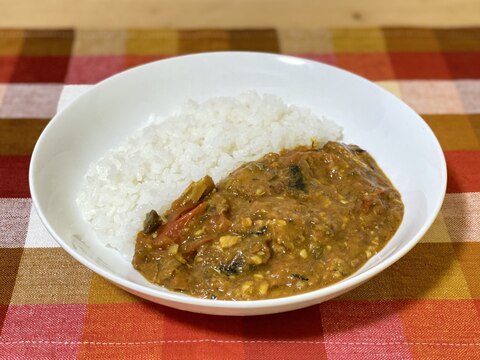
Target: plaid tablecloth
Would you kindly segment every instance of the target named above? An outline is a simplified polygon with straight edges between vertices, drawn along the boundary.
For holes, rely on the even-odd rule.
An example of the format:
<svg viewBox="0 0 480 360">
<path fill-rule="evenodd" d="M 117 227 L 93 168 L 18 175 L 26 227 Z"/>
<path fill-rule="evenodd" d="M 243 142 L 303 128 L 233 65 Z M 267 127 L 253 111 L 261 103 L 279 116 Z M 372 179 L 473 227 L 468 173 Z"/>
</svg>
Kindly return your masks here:
<svg viewBox="0 0 480 360">
<path fill-rule="evenodd" d="M 0 359 L 77 358 L 249 359 L 271 358 L 360 359 L 480 359 L 480 29 L 428 29 L 394 28 L 338 29 L 307 30 L 279 29 L 241 30 L 130 30 L 120 31 L 62 30 L 54 31 L 0 30 Z M 253 50 L 291 54 L 335 65 L 362 75 L 394 93 L 420 113 L 439 138 L 448 163 L 448 192 L 440 214 L 431 229 L 412 251 L 389 269 L 357 289 L 329 302 L 294 312 L 268 316 L 227 318 L 182 312 L 144 301 L 117 288 L 79 264 L 57 245 L 41 224 L 31 204 L 27 174 L 31 152 L 40 133 L 56 111 L 98 81 L 127 68 L 173 55 L 216 50 Z"/>
</svg>

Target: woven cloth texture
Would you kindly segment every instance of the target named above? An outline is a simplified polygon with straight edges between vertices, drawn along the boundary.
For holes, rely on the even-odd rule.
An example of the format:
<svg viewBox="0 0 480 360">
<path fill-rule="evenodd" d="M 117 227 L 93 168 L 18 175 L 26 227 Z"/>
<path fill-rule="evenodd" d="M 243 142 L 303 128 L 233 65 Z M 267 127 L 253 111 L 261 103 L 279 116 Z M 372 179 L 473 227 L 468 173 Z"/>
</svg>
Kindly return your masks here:
<svg viewBox="0 0 480 360">
<path fill-rule="evenodd" d="M 312 30 L 289 29 L 201 30 L 148 29 L 144 30 L 0 30 L 0 359 L 27 359 L 50 358 L 75 359 L 103 358 L 224 359 L 480 359 L 480 28 L 444 29 L 395 28 L 319 29 Z M 246 50 L 289 54 L 333 65 L 361 75 L 390 91 L 415 109 L 434 131 L 444 151 L 448 168 L 448 184 L 445 202 L 433 226 L 414 249 L 398 262 L 359 288 L 326 303 L 289 313 L 252 317 L 221 317 L 187 313 L 145 301 L 119 289 L 81 265 L 60 248 L 46 230 L 32 206 L 28 184 L 28 169 L 32 150 L 39 135 L 55 113 L 95 83 L 124 69 L 176 55 L 219 50 Z"/>
</svg>

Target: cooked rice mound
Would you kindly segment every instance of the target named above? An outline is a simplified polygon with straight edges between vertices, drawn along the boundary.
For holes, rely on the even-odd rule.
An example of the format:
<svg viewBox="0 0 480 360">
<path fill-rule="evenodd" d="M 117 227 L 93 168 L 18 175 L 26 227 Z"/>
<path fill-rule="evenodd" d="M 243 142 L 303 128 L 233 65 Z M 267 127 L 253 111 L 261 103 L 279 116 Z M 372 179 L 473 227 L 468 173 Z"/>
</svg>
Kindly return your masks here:
<svg viewBox="0 0 480 360">
<path fill-rule="evenodd" d="M 222 97 L 212 98 L 202 103 L 188 102 L 177 112 L 166 118 L 153 117 L 148 124 L 128 137 L 122 145 L 110 150 L 98 160 L 90 165 L 77 198 L 78 205 L 86 221 L 90 223 L 101 241 L 129 257 L 133 254 L 135 234 L 141 228 L 146 213 L 153 209 L 162 212 L 178 197 L 189 183 L 208 174 L 217 182 L 243 163 L 257 159 L 266 153 L 311 143 L 313 138 L 321 145 L 329 140 L 340 140 L 341 128 L 333 122 L 314 114 L 308 109 L 285 104 L 279 97 L 272 95 L 259 95 L 253 91 L 234 97 Z"/>
</svg>

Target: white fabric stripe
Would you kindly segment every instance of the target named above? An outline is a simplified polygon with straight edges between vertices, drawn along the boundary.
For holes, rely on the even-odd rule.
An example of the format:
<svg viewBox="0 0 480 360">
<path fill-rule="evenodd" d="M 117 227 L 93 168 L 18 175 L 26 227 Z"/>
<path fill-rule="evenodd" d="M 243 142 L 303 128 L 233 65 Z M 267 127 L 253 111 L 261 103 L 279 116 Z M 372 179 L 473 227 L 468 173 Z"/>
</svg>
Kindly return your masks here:
<svg viewBox="0 0 480 360">
<path fill-rule="evenodd" d="M 0 248 L 20 248 L 24 246 L 29 218 L 31 203 L 31 199 L 27 198 L 0 198 Z"/>
<path fill-rule="evenodd" d="M 0 106 L 0 118 L 49 118 L 54 116 L 63 85 L 61 84 L 18 83 L 6 84 L 6 86 L 2 91 L 2 96 Z"/>
<path fill-rule="evenodd" d="M 60 247 L 59 245 L 50 234 L 42 223 L 36 211 L 34 205 L 31 208 L 29 221 L 25 244 L 25 248 L 49 248 Z"/>
</svg>

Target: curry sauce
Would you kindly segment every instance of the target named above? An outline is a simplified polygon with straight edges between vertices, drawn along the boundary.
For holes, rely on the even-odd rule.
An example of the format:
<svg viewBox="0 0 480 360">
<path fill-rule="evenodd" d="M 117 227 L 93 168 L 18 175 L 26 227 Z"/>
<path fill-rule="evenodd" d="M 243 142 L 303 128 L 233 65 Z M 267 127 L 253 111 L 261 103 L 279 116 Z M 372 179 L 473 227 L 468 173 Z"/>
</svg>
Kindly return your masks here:
<svg viewBox="0 0 480 360">
<path fill-rule="evenodd" d="M 246 163 L 215 185 L 208 176 L 190 185 L 165 214 L 160 215 L 153 209 L 146 217 L 143 230 L 137 234 L 133 265 L 149 281 L 172 290 L 203 298 L 233 300 L 251 300 L 289 296 L 317 289 L 339 281 L 355 272 L 372 256 L 382 249 L 396 231 L 402 220 L 404 208 L 400 195 L 370 155 L 358 146 L 329 142 L 320 149 L 303 146 L 290 150 L 267 154 L 257 161 Z"/>
</svg>

